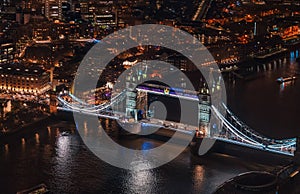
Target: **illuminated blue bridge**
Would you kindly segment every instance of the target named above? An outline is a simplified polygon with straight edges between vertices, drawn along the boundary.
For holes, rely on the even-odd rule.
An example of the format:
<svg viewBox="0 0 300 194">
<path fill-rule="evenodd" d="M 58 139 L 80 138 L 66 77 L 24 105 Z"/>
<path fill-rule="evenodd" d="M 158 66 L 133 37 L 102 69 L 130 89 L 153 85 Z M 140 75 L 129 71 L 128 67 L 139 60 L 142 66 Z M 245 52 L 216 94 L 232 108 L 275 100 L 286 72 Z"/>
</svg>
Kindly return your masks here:
<svg viewBox="0 0 300 194">
<path fill-rule="evenodd" d="M 63 111 L 69 111 L 84 114 L 96 116 L 100 118 L 106 118 L 118 120 L 122 122 L 140 122 L 148 125 L 152 125 L 160 127 L 166 127 L 171 130 L 184 132 L 193 135 L 200 135 L 204 137 L 215 139 L 222 142 L 229 143 L 245 147 L 288 156 L 293 156 L 296 150 L 297 138 L 283 139 L 280 140 L 269 138 L 260 134 L 248 126 L 232 113 L 225 104 L 221 104 L 218 108 L 206 102 L 201 102 L 199 108 L 200 120 L 201 126 L 193 126 L 186 124 L 168 121 L 164 121 L 146 116 L 148 119 L 142 119 L 138 121 L 137 116 L 138 109 L 135 107 L 147 105 L 148 94 L 163 95 L 178 98 L 182 98 L 186 100 L 199 101 L 199 96 L 195 93 L 187 91 L 169 88 L 165 88 L 162 86 L 156 86 L 152 84 L 147 85 L 139 86 L 135 89 L 134 98 L 132 98 L 132 91 L 122 90 L 110 100 L 98 105 L 92 105 L 69 93 L 57 96 L 58 104 L 57 109 Z M 126 108 L 119 111 L 115 107 L 125 102 Z M 218 120 L 218 122 L 211 121 L 208 119 L 212 116 Z M 136 100 L 130 103 L 131 98 Z"/>
</svg>

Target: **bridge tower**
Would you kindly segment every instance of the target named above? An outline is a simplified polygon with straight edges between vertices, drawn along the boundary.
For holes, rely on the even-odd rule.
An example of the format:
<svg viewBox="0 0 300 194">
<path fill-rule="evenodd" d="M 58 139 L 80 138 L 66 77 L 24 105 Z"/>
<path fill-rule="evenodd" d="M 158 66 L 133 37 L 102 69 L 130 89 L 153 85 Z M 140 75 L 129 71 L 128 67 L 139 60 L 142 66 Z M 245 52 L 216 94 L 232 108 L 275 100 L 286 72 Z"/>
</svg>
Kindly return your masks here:
<svg viewBox="0 0 300 194">
<path fill-rule="evenodd" d="M 295 165 L 300 165 L 300 136 L 298 137 L 297 138 L 296 145 L 296 149 L 294 153 L 294 156 L 293 161 Z"/>
<path fill-rule="evenodd" d="M 127 90 L 126 93 L 126 97 L 125 112 L 126 110 L 125 116 L 130 119 L 134 119 L 134 121 L 136 121 L 138 120 L 137 115 L 137 93 L 136 89 L 137 83 L 137 78 L 138 77 L 134 76 L 133 72 L 132 72 L 126 76 L 125 86 Z"/>
<path fill-rule="evenodd" d="M 198 116 L 200 123 L 199 129 L 206 135 L 204 136 L 210 136 L 211 134 L 210 128 L 211 112 L 211 103 L 210 92 L 206 82 L 203 82 L 203 80 L 201 80 L 202 83 L 199 89 L 199 93 L 198 96 L 199 100 L 198 109 L 199 111 Z"/>
<path fill-rule="evenodd" d="M 58 105 L 56 93 L 53 91 L 51 91 L 50 96 L 50 104 L 49 102 L 50 113 L 53 114 L 57 113 L 57 107 Z"/>
<path fill-rule="evenodd" d="M 210 128 L 209 124 L 210 120 L 210 99 L 208 94 L 199 94 L 199 101 L 198 108 L 199 112 L 198 114 L 198 118 L 200 122 L 199 130 L 203 132 L 206 136 L 210 136 Z"/>
<path fill-rule="evenodd" d="M 138 112 L 137 113 L 138 120 L 145 118 L 147 118 L 148 106 L 148 93 L 143 91 L 137 91 L 136 106 Z"/>
</svg>

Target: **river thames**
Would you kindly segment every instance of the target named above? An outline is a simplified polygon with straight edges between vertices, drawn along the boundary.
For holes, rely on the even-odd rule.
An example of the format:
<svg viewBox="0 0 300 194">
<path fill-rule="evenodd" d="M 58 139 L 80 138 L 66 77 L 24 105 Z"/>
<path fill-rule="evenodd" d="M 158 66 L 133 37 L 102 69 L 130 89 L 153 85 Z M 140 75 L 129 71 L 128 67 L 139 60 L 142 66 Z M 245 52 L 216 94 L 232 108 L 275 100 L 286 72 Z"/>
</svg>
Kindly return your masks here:
<svg viewBox="0 0 300 194">
<path fill-rule="evenodd" d="M 241 173 L 253 170 L 263 170 L 272 171 L 276 166 L 260 164 L 250 161 L 219 154 L 213 154 L 208 157 L 200 158 L 191 154 L 188 148 L 170 163 L 152 170 L 125 170 L 114 167 L 102 161 L 92 154 L 83 143 L 73 124 L 63 121 L 58 121 L 45 126 L 40 126 L 37 134 L 31 133 L 24 136 L 24 140 L 20 138 L 7 142 L 1 142 L 0 163 L 1 168 L 0 172 L 1 186 L 0 193 L 14 193 L 41 183 L 45 183 L 53 193 L 212 193 L 221 184 L 227 180 Z M 281 85 L 276 82 L 277 77 L 300 73 L 300 66 L 289 53 L 286 57 L 276 62 L 272 61 L 266 70 L 259 72 L 260 76 L 255 79 L 247 81 L 240 80 L 226 81 L 229 107 L 246 123 L 254 129 L 266 135 L 279 138 L 296 136 L 300 134 L 300 125 L 297 121 L 300 110 L 300 79 L 293 83 Z M 140 149 L 146 151 L 163 143 L 157 140 L 130 136 L 120 137 L 117 132 L 118 128 L 114 121 L 102 120 L 107 132 L 116 141 L 133 149 Z"/>
</svg>

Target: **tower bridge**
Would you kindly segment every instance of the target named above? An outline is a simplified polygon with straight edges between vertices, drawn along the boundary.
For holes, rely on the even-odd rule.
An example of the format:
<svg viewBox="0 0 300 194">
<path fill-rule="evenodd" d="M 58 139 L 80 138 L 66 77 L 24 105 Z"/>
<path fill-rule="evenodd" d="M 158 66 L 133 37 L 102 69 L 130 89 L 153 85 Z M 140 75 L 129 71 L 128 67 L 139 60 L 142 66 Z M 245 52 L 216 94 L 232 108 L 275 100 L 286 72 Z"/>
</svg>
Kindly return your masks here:
<svg viewBox="0 0 300 194">
<path fill-rule="evenodd" d="M 281 140 L 269 138 L 252 129 L 244 123 L 235 115 L 234 115 L 224 103 L 218 108 L 210 104 L 210 100 L 209 95 L 201 94 L 195 92 L 177 88 L 171 88 L 163 86 L 159 86 L 154 84 L 143 84 L 130 91 L 128 89 L 121 91 L 108 101 L 98 105 L 91 105 L 70 93 L 57 96 L 58 104 L 57 109 L 63 111 L 67 111 L 90 115 L 97 116 L 101 118 L 105 118 L 119 120 L 123 122 L 139 122 L 144 124 L 167 128 L 171 130 L 184 132 L 192 135 L 196 134 L 207 138 L 211 138 L 222 142 L 264 151 L 287 156 L 294 156 L 296 152 L 297 138 L 279 139 Z M 149 114 L 143 114 L 139 119 L 139 110 L 143 107 L 148 107 L 148 95 L 151 94 L 166 96 L 172 98 L 181 98 L 187 100 L 198 102 L 198 110 L 199 125 L 197 126 L 178 122 L 161 120 L 148 115 Z M 125 108 L 121 109 L 118 107 L 124 107 L 125 104 Z M 211 120 L 212 116 L 216 119 Z M 223 111 L 220 110 L 221 107 Z"/>
<path fill-rule="evenodd" d="M 174 131 L 178 131 L 192 135 L 200 139 L 207 138 L 228 144 L 232 144 L 252 149 L 286 156 L 290 157 L 295 156 L 300 159 L 300 155 L 296 149 L 296 145 L 300 144 L 296 138 L 283 139 L 279 140 L 266 137 L 245 124 L 223 103 L 217 104 L 212 104 L 211 100 L 210 92 L 215 95 L 221 95 L 220 84 L 220 77 L 215 78 L 213 72 L 209 72 L 210 81 L 213 88 L 209 91 L 207 88 L 203 88 L 198 91 L 193 91 L 177 85 L 173 87 L 154 82 L 148 82 L 143 79 L 144 73 L 147 78 L 146 70 L 151 67 L 144 64 L 136 68 L 137 72 L 142 72 L 142 74 L 135 75 L 133 71 L 124 77 L 120 78 L 122 87 L 114 87 L 117 88 L 127 88 L 122 90 L 116 90 L 110 100 L 97 105 L 87 103 L 80 95 L 76 95 L 69 93 L 57 96 L 58 106 L 54 105 L 57 110 L 66 111 L 95 116 L 102 118 L 114 119 L 124 123 L 140 123 L 146 125 L 151 125 L 156 127 L 167 128 Z M 194 110 L 189 110 L 188 115 L 183 115 L 185 118 L 190 116 L 196 119 L 198 123 L 189 123 L 188 120 L 174 119 L 168 117 L 169 112 L 177 114 L 181 107 L 181 103 L 187 103 Z M 163 118 L 156 114 L 151 104 L 158 99 L 163 100 L 165 106 L 169 104 L 167 111 L 167 116 Z M 181 101 L 178 103 L 170 103 L 173 99 Z M 167 66 L 163 65 L 163 69 Z"/>
</svg>

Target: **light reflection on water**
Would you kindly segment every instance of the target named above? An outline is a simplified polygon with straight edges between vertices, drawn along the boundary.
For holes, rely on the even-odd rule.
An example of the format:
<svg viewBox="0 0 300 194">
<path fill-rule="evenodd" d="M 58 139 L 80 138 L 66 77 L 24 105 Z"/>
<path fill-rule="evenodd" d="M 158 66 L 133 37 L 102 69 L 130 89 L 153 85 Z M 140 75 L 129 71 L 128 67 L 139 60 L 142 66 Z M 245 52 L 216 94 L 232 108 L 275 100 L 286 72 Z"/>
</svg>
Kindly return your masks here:
<svg viewBox="0 0 300 194">
<path fill-rule="evenodd" d="M 47 127 L 48 135 L 51 136 L 51 127 L 49 126 Z"/>
<path fill-rule="evenodd" d="M 290 58 L 291 62 L 295 62 L 296 60 L 299 56 L 299 50 L 293 50 L 295 51 L 290 51 Z"/>
<path fill-rule="evenodd" d="M 37 133 L 36 132 L 35 137 L 36 143 L 39 144 L 40 143 L 39 134 Z"/>
<path fill-rule="evenodd" d="M 5 156 L 7 156 L 9 152 L 9 145 L 7 144 L 6 143 L 4 147 L 5 151 Z"/>
<path fill-rule="evenodd" d="M 235 164 L 229 163 L 220 165 L 213 159 L 205 164 L 200 164 L 204 160 L 192 157 L 188 149 L 171 162 L 161 167 L 150 170 L 142 170 L 145 165 L 152 165 L 141 158 L 136 160 L 131 170 L 125 170 L 113 167 L 96 158 L 85 146 L 82 142 L 79 136 L 75 132 L 73 124 L 54 124 L 50 129 L 46 127 L 44 131 L 39 132 L 39 144 L 36 143 L 36 134 L 33 134 L 22 143 L 21 139 L 17 142 L 10 143 L 14 149 L 9 149 L 9 145 L 3 145 L 4 154 L 0 154 L 0 165 L 3 166 L 0 176 L 11 177 L 4 179 L 2 190 L 6 193 L 14 193 L 19 190 L 31 187 L 42 182 L 46 183 L 53 193 L 150 193 L 163 193 L 167 191 L 171 193 L 211 193 L 218 185 L 240 172 L 244 172 L 249 170 L 244 166 L 240 166 L 237 161 Z M 131 145 L 132 149 L 140 149 L 146 152 L 150 149 L 161 144 L 159 141 L 142 138 L 133 138 L 131 137 L 126 140 L 121 139 L 122 144 L 126 144 Z M 220 169 L 222 172 L 217 179 L 213 176 L 217 175 Z M 115 127 L 109 131 L 118 131 Z M 112 127 L 116 124 L 110 124 Z"/>
<path fill-rule="evenodd" d="M 141 161 L 136 163 L 135 164 L 133 169 L 129 171 L 127 178 L 125 179 L 126 191 L 126 192 L 131 193 L 152 193 L 155 191 L 156 185 L 156 181 L 160 178 L 151 170 L 143 170 L 146 164 L 146 166 L 152 165 L 146 162 L 148 161 Z"/>
<path fill-rule="evenodd" d="M 70 148 L 70 138 L 67 136 L 62 136 L 62 135 L 58 137 L 57 140 L 56 144 L 57 146 L 56 150 L 58 157 L 62 159 L 62 164 L 66 162 L 65 161 L 69 159 L 70 155 L 69 151 L 70 152 L 71 151 Z"/>
<path fill-rule="evenodd" d="M 195 186 L 196 184 L 198 188 L 201 188 L 201 186 L 203 183 L 205 170 L 203 166 L 200 165 L 196 165 L 194 169 L 194 174 L 193 172 L 194 177 L 193 177 L 195 181 Z"/>
<path fill-rule="evenodd" d="M 26 142 L 24 138 L 22 138 L 21 141 L 22 146 L 21 144 L 22 149 L 22 153 L 25 153 L 26 146 Z"/>
<path fill-rule="evenodd" d="M 55 150 L 56 156 L 54 159 L 54 163 L 53 172 L 50 173 L 55 176 L 54 177 L 55 182 L 59 183 L 63 182 L 65 187 L 70 187 L 72 182 L 72 176 L 71 178 L 72 168 L 71 170 L 72 156 L 71 158 L 72 149 L 70 145 L 71 141 L 71 138 L 67 136 L 63 136 L 60 134 L 57 138 L 55 145 Z"/>
</svg>

